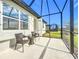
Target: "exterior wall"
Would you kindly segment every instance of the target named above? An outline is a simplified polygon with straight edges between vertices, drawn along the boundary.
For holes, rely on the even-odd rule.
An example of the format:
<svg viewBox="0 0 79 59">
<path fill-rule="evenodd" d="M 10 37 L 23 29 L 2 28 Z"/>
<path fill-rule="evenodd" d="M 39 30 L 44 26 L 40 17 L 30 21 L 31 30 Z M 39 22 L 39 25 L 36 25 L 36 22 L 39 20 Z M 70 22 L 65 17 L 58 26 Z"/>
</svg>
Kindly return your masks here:
<svg viewBox="0 0 79 59">
<path fill-rule="evenodd" d="M 30 32 L 33 32 L 34 30 L 34 18 L 33 17 L 29 17 L 29 28 Z"/>
<path fill-rule="evenodd" d="M 18 10 L 19 10 L 27 14 L 29 18 L 28 21 L 28 29 L 26 30 L 19 30 L 21 29 L 15 30 L 3 30 L 3 21 L 1 13 L 0 14 L 0 52 L 6 50 L 8 48 L 9 48 L 11 40 L 12 42 L 15 42 L 14 38 L 15 40 L 15 33 L 22 33 L 28 36 L 28 35 L 32 34 L 30 33 L 34 31 L 34 19 L 38 20 L 37 19 L 37 18 L 24 9 L 19 6 L 11 1 L 12 0 L 3 0 L 3 2 L 5 2 L 9 4 L 11 6 L 17 9 Z M 1 0 L 0 1 L 0 12 L 2 9 L 2 4 Z M 9 41 L 9 39 L 10 39 L 10 40 Z M 15 43 L 13 43 L 13 44 L 14 44 Z M 3 46 L 4 46 L 4 47 L 3 48 Z"/>
<path fill-rule="evenodd" d="M 0 0 L 0 52 L 6 51 L 9 47 L 9 41 L 6 40 L 6 42 L 3 41 L 5 37 L 4 38 L 5 34 L 3 34 L 2 29 L 2 25 L 1 27 L 2 23 L 2 14 L 1 16 L 2 12 L 1 14 L 2 10 L 2 1 Z"/>
<path fill-rule="evenodd" d="M 22 8 L 14 3 L 12 1 L 4 0 L 5 2 L 12 6 L 12 7 L 17 8 L 19 10 L 27 14 L 29 18 L 28 20 L 28 29 L 27 30 L 20 30 L 20 29 L 19 30 L 2 30 L 2 31 L 0 30 L 0 42 L 1 40 L 10 39 L 10 38 L 14 38 L 14 35 L 15 33 L 20 33 L 21 32 L 27 35 L 31 34 L 32 31 L 34 31 L 34 26 L 33 25 L 34 25 L 34 18 L 36 18 L 25 10 Z M 2 21 L 3 19 L 1 19 Z M 3 23 L 3 22 L 2 22 Z M 1 28 L 1 27 L 0 28 Z M 3 38 L 4 37 L 4 38 Z M 3 38 L 3 39 L 2 38 Z"/>
<path fill-rule="evenodd" d="M 43 24 L 43 28 L 42 33 L 43 35 L 46 31 L 46 23 L 42 22 Z"/>
<path fill-rule="evenodd" d="M 2 1 L 0 0 L 0 31 L 1 29 L 1 17 L 2 5 Z"/>
<path fill-rule="evenodd" d="M 37 33 L 38 33 L 39 29 L 39 25 L 40 27 L 39 23 L 39 19 L 34 19 L 34 32 Z"/>
<path fill-rule="evenodd" d="M 22 30 L 19 28 L 18 30 L 3 30 L 3 18 L 2 11 L 3 7 L 2 4 L 3 4 L 1 0 L 0 1 L 0 52 L 1 52 L 9 48 L 11 46 L 9 45 L 14 45 L 15 43 L 15 33 L 22 33 L 28 36 L 29 34 L 30 36 L 31 32 L 35 32 L 40 34 L 41 37 L 44 32 L 45 34 L 45 23 L 44 25 L 44 29 L 43 26 L 43 22 L 41 18 L 39 19 L 38 19 L 27 11 L 13 2 L 10 0 L 4 0 L 2 1 L 17 9 L 18 10 L 19 10 L 27 14 L 28 16 L 28 29 L 26 30 Z M 20 25 L 18 26 L 20 27 Z"/>
<path fill-rule="evenodd" d="M 37 29 L 38 27 L 37 31 L 41 37 L 46 31 L 46 23 L 43 22 L 42 18 L 38 19 L 38 23 L 37 21 L 38 24 Z"/>
<path fill-rule="evenodd" d="M 37 31 L 39 34 L 39 36 L 42 36 L 42 22 L 41 24 L 42 20 L 43 19 L 38 19 L 38 27 Z"/>
<path fill-rule="evenodd" d="M 40 35 L 41 37 L 42 35 L 43 34 L 46 32 L 46 23 L 44 23 L 41 17 L 38 21 L 38 32 Z"/>
</svg>

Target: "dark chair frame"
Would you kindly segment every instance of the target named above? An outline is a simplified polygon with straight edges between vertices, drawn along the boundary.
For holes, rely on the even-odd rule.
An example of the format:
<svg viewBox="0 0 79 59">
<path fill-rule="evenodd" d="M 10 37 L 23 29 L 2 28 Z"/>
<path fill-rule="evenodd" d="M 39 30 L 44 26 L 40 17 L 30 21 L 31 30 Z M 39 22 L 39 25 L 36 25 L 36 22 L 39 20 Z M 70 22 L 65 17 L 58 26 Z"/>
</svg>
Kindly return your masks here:
<svg viewBox="0 0 79 59">
<path fill-rule="evenodd" d="M 16 51 L 17 44 L 22 44 L 22 49 L 24 52 L 24 44 L 28 42 L 30 40 L 24 40 L 22 39 L 28 36 L 26 36 L 21 33 L 16 33 L 18 34 L 15 34 L 16 41 L 15 45 L 15 49 Z"/>
<path fill-rule="evenodd" d="M 39 37 L 39 34 L 34 32 L 32 32 L 32 36 L 37 37 Z"/>
</svg>

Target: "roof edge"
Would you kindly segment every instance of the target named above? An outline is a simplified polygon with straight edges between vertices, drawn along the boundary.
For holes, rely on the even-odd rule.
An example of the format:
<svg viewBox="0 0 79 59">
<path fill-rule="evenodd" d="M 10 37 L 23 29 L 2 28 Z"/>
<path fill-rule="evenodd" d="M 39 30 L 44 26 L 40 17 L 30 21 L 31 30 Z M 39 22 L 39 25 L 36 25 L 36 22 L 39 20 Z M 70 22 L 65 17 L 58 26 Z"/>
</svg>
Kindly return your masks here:
<svg viewBox="0 0 79 59">
<path fill-rule="evenodd" d="M 47 24 L 47 23 L 43 18 L 43 22 Z"/>
<path fill-rule="evenodd" d="M 30 7 L 24 2 L 21 0 L 11 0 L 26 10 L 38 18 L 42 17 L 37 13 Z"/>
</svg>

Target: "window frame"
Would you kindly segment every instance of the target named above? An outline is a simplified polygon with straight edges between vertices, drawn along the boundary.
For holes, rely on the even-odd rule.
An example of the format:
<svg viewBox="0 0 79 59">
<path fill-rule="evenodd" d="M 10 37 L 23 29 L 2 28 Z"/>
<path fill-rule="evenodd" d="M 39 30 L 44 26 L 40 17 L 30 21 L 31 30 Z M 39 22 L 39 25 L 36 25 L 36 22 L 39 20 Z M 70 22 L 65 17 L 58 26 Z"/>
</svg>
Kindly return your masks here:
<svg viewBox="0 0 79 59">
<path fill-rule="evenodd" d="M 20 27 L 21 30 L 28 30 L 28 20 L 29 18 L 28 18 L 28 15 L 26 13 L 24 13 L 20 11 L 20 26 L 21 26 L 21 23 L 22 23 L 22 27 Z M 27 19 L 25 20 L 24 19 L 21 19 L 22 15 L 27 17 Z M 25 24 L 27 24 L 27 28 L 24 28 L 24 22 L 25 22 Z M 21 14 L 23 14 L 21 15 Z"/>
<path fill-rule="evenodd" d="M 3 3 L 3 15 L 14 18 L 18 19 L 19 19 L 19 9 L 18 11 L 16 8 L 12 7 L 6 3 Z M 4 6 L 5 8 L 4 4 L 5 4 L 11 9 L 7 12 L 9 12 L 7 16 L 5 13 L 5 11 Z M 17 16 L 12 16 L 13 13 L 11 13 L 15 10 L 18 12 L 14 14 L 17 14 Z M 18 17 L 18 18 L 17 18 L 17 17 Z"/>
<path fill-rule="evenodd" d="M 10 10 L 11 13 L 13 12 L 13 10 L 17 10 L 18 11 L 18 18 L 15 17 L 13 17 L 10 15 L 9 17 L 8 15 L 5 15 L 4 10 L 3 10 L 3 13 L 2 13 L 2 19 L 5 17 L 6 18 L 8 19 L 9 18 L 10 20 L 15 20 L 18 21 L 18 28 L 16 29 L 14 28 L 14 29 L 9 28 L 9 26 L 8 26 L 8 29 L 4 29 L 4 25 L 2 25 L 2 30 L 28 30 L 28 28 L 29 26 L 28 26 L 28 20 L 29 18 L 28 18 L 28 15 L 25 13 L 13 7 L 12 7 L 9 4 L 6 3 L 2 3 L 8 5 L 12 9 L 13 8 L 13 10 L 12 11 Z M 21 13 L 23 13 L 24 15 L 27 19 L 23 20 L 21 19 Z M 24 22 L 25 22 L 25 24 L 27 24 L 27 27 L 24 27 Z M 3 5 L 3 9 L 4 9 L 4 5 Z M 4 24 L 4 22 L 1 23 Z M 21 23 L 23 24 L 21 25 Z M 4 13 L 4 14 L 3 14 Z M 2 20 L 3 21 L 3 20 Z M 22 26 L 22 27 L 21 26 Z"/>
<path fill-rule="evenodd" d="M 6 29 L 4 29 L 4 22 L 3 23 L 3 30 L 18 30 L 19 28 L 19 20 L 8 16 L 4 16 L 3 14 L 3 19 L 4 17 L 9 19 L 9 20 L 13 20 L 18 22 L 18 28 L 17 29 L 15 28 L 11 29 L 8 25 L 8 28 Z M 4 19 L 2 20 L 4 21 Z M 11 21 L 9 21 L 9 22 L 10 22 Z"/>
</svg>

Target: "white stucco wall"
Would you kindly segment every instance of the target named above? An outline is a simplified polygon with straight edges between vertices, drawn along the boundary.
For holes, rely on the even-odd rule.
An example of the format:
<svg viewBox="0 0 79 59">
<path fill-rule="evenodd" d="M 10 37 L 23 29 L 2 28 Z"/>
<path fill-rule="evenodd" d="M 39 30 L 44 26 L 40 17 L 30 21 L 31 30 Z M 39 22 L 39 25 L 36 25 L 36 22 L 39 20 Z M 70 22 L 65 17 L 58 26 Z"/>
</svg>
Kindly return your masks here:
<svg viewBox="0 0 79 59">
<path fill-rule="evenodd" d="M 37 25 L 37 31 L 41 37 L 46 31 L 46 23 L 43 22 L 42 18 L 41 18 L 39 19 L 38 19 L 37 23 L 38 27 Z"/>
<path fill-rule="evenodd" d="M 5 35 L 6 34 L 2 34 L 2 25 L 1 27 L 2 23 L 2 14 L 1 16 L 2 12 L 1 14 L 2 10 L 2 1 L 0 0 L 0 49 L 0 53 L 6 51 L 9 47 L 9 41 L 8 41 L 4 43 L 1 42 L 2 41 L 4 37 L 3 38 L 1 37 Z"/>
<path fill-rule="evenodd" d="M 40 35 L 41 37 L 43 33 L 44 34 L 46 31 L 46 25 L 43 21 L 41 17 L 39 20 L 38 18 L 38 32 Z"/>
<path fill-rule="evenodd" d="M 44 34 L 46 31 L 46 23 L 42 22 L 43 24 L 42 34 Z"/>
<path fill-rule="evenodd" d="M 32 31 L 34 31 L 34 19 L 36 19 L 36 17 L 31 14 L 27 11 L 21 7 L 14 3 L 10 0 L 4 0 L 2 1 L 17 9 L 18 10 L 19 10 L 27 14 L 29 18 L 28 21 L 28 29 L 26 30 L 0 30 L 0 41 L 3 40 L 10 39 L 11 38 L 15 38 L 14 34 L 17 33 L 25 33 L 23 34 L 27 35 L 31 34 Z M 1 26 L 0 28 L 2 29 Z M 3 20 L 2 18 L 1 20 Z M 0 23 L 1 23 L 1 22 L 0 21 Z M 2 21 L 2 23 L 3 23 L 3 22 Z"/>
<path fill-rule="evenodd" d="M 28 36 L 30 34 L 32 33 L 30 32 L 34 32 L 32 31 L 39 33 L 41 37 L 43 33 L 45 33 L 44 29 L 45 31 L 45 28 L 43 28 L 43 23 L 41 18 L 39 19 L 38 19 L 27 11 L 13 2 L 10 0 L 4 0 L 2 1 L 8 4 L 12 7 L 16 8 L 16 9 L 21 11 L 27 14 L 29 18 L 28 21 L 28 30 L 19 30 L 21 29 L 18 30 L 0 30 L 0 34 L 1 38 L 0 36 L 0 41 L 8 39 L 15 38 L 14 34 L 17 33 L 23 33 Z M 4 19 L 1 19 L 2 24 L 3 23 L 2 20 Z M 3 25 L 2 27 L 0 27 L 2 29 Z M 34 20 L 35 18 L 35 22 Z M 34 26 L 35 25 L 37 26 Z M 35 27 L 37 28 L 34 28 Z M 3 39 L 3 37 L 4 37 L 4 38 Z"/>
<path fill-rule="evenodd" d="M 0 42 L 6 40 L 11 39 L 9 40 L 13 40 L 14 37 L 15 39 L 15 33 L 22 33 L 28 36 L 29 34 L 30 36 L 31 32 L 34 32 L 32 31 L 39 33 L 40 36 L 43 36 L 41 35 L 45 33 L 45 26 L 46 28 L 45 24 L 43 29 L 43 23 L 42 18 L 38 19 L 30 13 L 21 7 L 16 4 L 10 0 L 4 0 L 2 1 L 8 4 L 16 9 L 21 11 L 27 14 L 29 19 L 28 20 L 28 29 L 26 30 L 19 30 L 21 29 L 15 30 L 3 30 L 3 17 L 0 12 L 0 25 L 1 23 L 0 28 Z M 9 48 L 10 44 L 10 41 L 5 41 L 7 42 L 0 43 L 0 52 L 5 50 Z M 1 0 L 0 1 L 0 11 L 2 11 L 2 4 Z M 19 26 L 20 26 L 20 25 L 19 24 Z M 13 43 L 12 42 L 12 44 L 13 44 Z M 3 48 L 3 46 L 4 46 L 4 47 Z"/>
<path fill-rule="evenodd" d="M 28 20 L 28 29 L 26 30 L 19 30 L 21 29 L 15 30 L 3 30 L 3 20 L 0 12 L 0 25 L 1 23 L 0 27 L 0 53 L 3 49 L 3 51 L 9 48 L 10 42 L 11 41 L 7 41 L 2 43 L 1 42 L 2 41 L 9 39 L 11 40 L 12 38 L 12 41 L 14 37 L 15 39 L 15 33 L 22 33 L 28 36 L 29 35 L 30 35 L 33 30 L 34 32 L 34 19 L 39 20 L 37 18 L 27 11 L 21 7 L 9 0 L 3 0 L 3 2 L 5 2 L 11 6 L 17 9 L 18 10 L 19 10 L 27 14 L 29 19 Z M 0 1 L 0 11 L 2 10 L 1 6 L 2 8 L 2 4 L 1 0 Z M 4 46 L 4 47 L 3 48 L 3 46 Z"/>
</svg>

